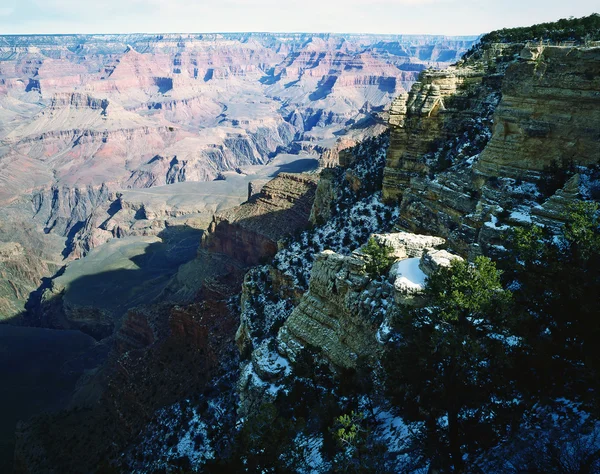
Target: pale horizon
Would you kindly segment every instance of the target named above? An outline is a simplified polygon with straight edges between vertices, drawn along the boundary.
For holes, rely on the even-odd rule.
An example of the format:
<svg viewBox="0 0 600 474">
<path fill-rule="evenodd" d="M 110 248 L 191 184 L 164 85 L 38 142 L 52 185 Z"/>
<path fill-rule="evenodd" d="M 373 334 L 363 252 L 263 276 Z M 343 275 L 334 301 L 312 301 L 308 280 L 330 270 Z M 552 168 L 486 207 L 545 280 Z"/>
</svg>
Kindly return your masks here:
<svg viewBox="0 0 600 474">
<path fill-rule="evenodd" d="M 168 2 L 157 0 L 3 0 L 0 10 L 0 35 L 132 34 L 275 33 L 322 33 L 345 34 L 477 36 L 496 29 L 523 26 L 565 18 L 586 16 L 600 10 L 596 1 L 580 0 L 567 3 L 556 1 L 531 0 L 527 2 L 509 0 L 499 3 L 488 0 L 376 0 L 369 2 L 354 0 L 330 0 L 326 3 L 318 0 L 293 1 L 289 0 L 224 0 L 220 2 L 173 0 Z"/>
</svg>

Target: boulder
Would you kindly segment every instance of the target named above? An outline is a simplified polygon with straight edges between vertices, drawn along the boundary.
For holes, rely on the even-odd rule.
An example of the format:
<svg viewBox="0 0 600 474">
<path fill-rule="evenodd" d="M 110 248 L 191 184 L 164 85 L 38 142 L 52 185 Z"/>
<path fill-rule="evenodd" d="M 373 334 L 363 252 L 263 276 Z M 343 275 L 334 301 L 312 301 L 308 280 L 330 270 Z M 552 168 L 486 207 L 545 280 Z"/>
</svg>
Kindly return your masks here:
<svg viewBox="0 0 600 474">
<path fill-rule="evenodd" d="M 464 260 L 459 256 L 451 253 L 445 250 L 427 250 L 421 258 L 419 263 L 419 267 L 425 275 L 430 276 L 438 271 L 442 268 L 450 267 L 453 260 Z"/>
</svg>

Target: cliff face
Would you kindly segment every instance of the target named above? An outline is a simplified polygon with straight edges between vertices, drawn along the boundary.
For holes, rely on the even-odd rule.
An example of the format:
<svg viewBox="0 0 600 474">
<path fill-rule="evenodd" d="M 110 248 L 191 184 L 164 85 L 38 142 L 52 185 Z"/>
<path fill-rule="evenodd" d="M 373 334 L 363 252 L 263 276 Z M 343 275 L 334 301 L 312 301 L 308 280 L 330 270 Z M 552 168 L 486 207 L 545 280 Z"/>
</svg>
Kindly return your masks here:
<svg viewBox="0 0 600 474">
<path fill-rule="evenodd" d="M 331 251 L 326 251 L 316 257 L 310 282 L 309 291 L 301 300 L 279 332 L 280 349 L 290 360 L 295 360 L 302 348 L 310 346 L 322 351 L 328 359 L 338 366 L 347 368 L 355 366 L 358 355 L 372 355 L 372 351 L 376 348 L 375 331 L 370 330 L 371 320 L 362 317 L 360 309 L 360 295 L 370 282 L 365 273 L 365 262 L 357 258 L 340 256 Z"/>
<path fill-rule="evenodd" d="M 282 173 L 264 186 L 261 192 L 250 200 L 238 207 L 216 214 L 207 232 L 203 237 L 202 247 L 211 252 L 225 254 L 244 264 L 255 265 L 265 258 L 275 256 L 278 240 L 308 225 L 312 205 L 314 200 L 318 175 Z"/>
<path fill-rule="evenodd" d="M 39 256 L 29 255 L 25 252 L 23 246 L 17 242 L 0 242 L 0 314 L 13 315 L 18 315 L 21 310 L 18 301 L 26 301 L 30 292 L 37 288 L 42 275 L 49 273 L 52 265 L 40 259 Z"/>
<path fill-rule="evenodd" d="M 597 138 L 599 101 L 597 94 L 600 49 L 556 47 L 534 48 L 509 45 L 500 50 L 490 47 L 478 61 L 467 61 L 445 72 L 426 72 L 408 96 L 401 96 L 394 102 L 390 115 L 391 140 L 384 177 L 384 195 L 388 200 L 399 199 L 401 211 L 397 227 L 415 232 L 424 232 L 445 237 L 455 249 L 464 254 L 487 252 L 497 245 L 503 231 L 497 217 L 502 212 L 509 214 L 508 223 L 516 224 L 537 219 L 543 212 L 535 209 L 536 201 L 544 198 L 537 187 L 552 179 L 551 166 L 567 169 L 567 161 L 584 166 L 597 163 L 600 152 L 600 142 Z M 490 65 L 489 57 L 505 54 Z M 518 56 L 509 54 L 518 49 Z"/>
<path fill-rule="evenodd" d="M 519 61 L 507 69 L 502 88 L 502 100 L 495 112 L 492 139 L 482 154 L 476 166 L 477 171 L 487 176 L 501 176 L 513 178 L 537 177 L 549 165 L 567 160 L 583 166 L 597 163 L 600 152 L 600 142 L 598 133 L 600 123 L 600 48 L 582 49 L 563 47 L 524 48 Z"/>
<path fill-rule="evenodd" d="M 399 199 L 404 189 L 408 187 L 411 178 L 425 174 L 429 168 L 423 156 L 452 135 L 458 133 L 459 124 L 469 116 L 474 115 L 479 104 L 467 95 L 480 85 L 484 76 L 483 70 L 468 68 L 452 68 L 442 71 L 424 71 L 409 93 L 398 96 L 391 105 L 389 121 L 391 132 L 390 141 L 384 174 L 383 194 L 385 199 L 390 200 Z M 482 99 L 480 94 L 477 99 Z"/>
<path fill-rule="evenodd" d="M 5 209 L 5 217 L 11 224 L 7 226 L 0 224 L 0 320 L 17 321 L 13 318 L 21 319 L 24 314 L 24 304 L 30 299 L 30 294 L 40 287 L 45 276 L 53 274 L 61 267 L 60 254 L 65 241 L 56 235 L 41 233 L 34 223 L 25 216 L 27 204 L 18 204 Z"/>
</svg>

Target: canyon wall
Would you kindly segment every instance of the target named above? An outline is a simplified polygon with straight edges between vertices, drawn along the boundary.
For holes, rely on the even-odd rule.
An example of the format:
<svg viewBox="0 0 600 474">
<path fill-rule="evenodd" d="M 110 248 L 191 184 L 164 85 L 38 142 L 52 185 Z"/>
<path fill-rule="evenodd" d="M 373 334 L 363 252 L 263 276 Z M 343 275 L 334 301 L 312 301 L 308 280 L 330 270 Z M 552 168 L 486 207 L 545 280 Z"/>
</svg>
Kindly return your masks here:
<svg viewBox="0 0 600 474">
<path fill-rule="evenodd" d="M 307 226 L 317 187 L 318 175 L 280 173 L 278 177 L 268 182 L 259 193 L 241 206 L 216 214 L 202 240 L 202 248 L 210 252 L 224 254 L 246 265 L 254 265 L 274 256 L 278 249 L 279 240 Z"/>
<path fill-rule="evenodd" d="M 518 62 L 507 69 L 502 86 L 502 100 L 495 112 L 493 134 L 490 142 L 483 152 L 476 166 L 476 171 L 484 175 L 517 178 L 534 177 L 553 163 L 561 164 L 567 160 L 585 166 L 597 163 L 600 151 L 599 130 L 600 124 L 600 48 L 533 47 L 524 49 Z"/>
<path fill-rule="evenodd" d="M 598 117 L 598 86 L 599 48 L 546 46 L 542 48 L 519 45 L 505 45 L 497 62 L 484 59 L 468 60 L 444 72 L 424 72 L 408 96 L 401 96 L 393 103 L 390 113 L 391 140 L 384 177 L 383 194 L 389 200 L 399 200 L 401 209 L 398 228 L 444 236 L 456 250 L 464 254 L 477 254 L 497 251 L 506 229 L 503 225 L 543 221 L 537 218 L 553 203 L 545 204 L 544 186 L 559 169 L 567 170 L 571 161 L 575 167 L 597 164 L 600 151 L 600 143 L 597 139 Z M 586 192 L 583 188 L 570 193 L 575 197 Z M 498 216 L 507 222 L 499 223 Z"/>
</svg>

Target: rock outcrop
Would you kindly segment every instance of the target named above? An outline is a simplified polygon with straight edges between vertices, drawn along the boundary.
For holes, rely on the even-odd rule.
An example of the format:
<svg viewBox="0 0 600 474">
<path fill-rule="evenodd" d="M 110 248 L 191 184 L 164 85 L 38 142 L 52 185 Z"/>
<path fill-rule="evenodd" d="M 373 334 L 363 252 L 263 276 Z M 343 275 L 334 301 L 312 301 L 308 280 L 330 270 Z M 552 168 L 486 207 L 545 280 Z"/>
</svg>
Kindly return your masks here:
<svg viewBox="0 0 600 474">
<path fill-rule="evenodd" d="M 310 282 L 309 291 L 302 299 L 279 332 L 280 349 L 290 360 L 295 360 L 302 349 L 309 346 L 323 353 L 335 366 L 347 368 L 356 366 L 358 355 L 370 354 L 377 347 L 372 326 L 373 322 L 363 318 L 359 309 L 359 296 L 370 282 L 366 274 L 364 261 L 355 257 L 345 257 L 330 251 L 325 251 L 316 257 Z"/>
<path fill-rule="evenodd" d="M 444 244 L 444 239 L 427 236 L 404 233 L 376 234 L 373 238 L 394 248 L 393 256 L 399 261 L 393 265 L 385 279 L 371 278 L 366 271 L 366 257 L 360 253 L 360 249 L 350 256 L 344 256 L 328 250 L 317 255 L 313 267 L 308 291 L 301 299 L 291 314 L 285 321 L 278 334 L 279 351 L 293 362 L 304 348 L 321 353 L 335 368 L 356 368 L 361 360 L 373 361 L 378 357 L 381 346 L 381 328 L 387 324 L 397 308 L 396 304 L 414 304 L 415 295 L 423 289 L 425 279 L 433 267 L 447 266 L 453 258 L 459 258 L 447 253 L 441 253 L 433 248 Z"/>
<path fill-rule="evenodd" d="M 552 228 L 556 228 L 563 225 L 570 211 L 570 206 L 579 199 L 581 199 L 583 193 L 581 192 L 580 185 L 581 178 L 579 174 L 576 174 L 569 179 L 563 188 L 558 191 L 539 206 L 532 207 L 532 219 L 538 224 Z"/>
<path fill-rule="evenodd" d="M 336 189 L 335 185 L 336 181 L 337 173 L 333 170 L 325 168 L 321 171 L 315 194 L 315 199 L 312 206 L 310 216 L 310 222 L 315 225 L 319 222 L 325 222 L 331 217 L 331 204 L 334 200 L 336 196 Z"/>
<path fill-rule="evenodd" d="M 600 143 L 597 139 L 599 100 L 597 96 L 600 48 L 542 47 L 506 45 L 494 49 L 489 44 L 476 59 L 467 59 L 448 71 L 436 72 L 425 71 L 408 96 L 401 96 L 393 103 L 390 113 L 391 142 L 388 152 L 384 177 L 383 194 L 389 200 L 399 200 L 401 209 L 397 227 L 404 230 L 441 236 L 447 239 L 451 247 L 463 255 L 476 255 L 498 248 L 506 230 L 496 217 L 505 209 L 516 209 L 508 218 L 515 226 L 535 220 L 550 226 L 549 215 L 560 226 L 560 213 L 566 210 L 564 196 L 576 197 L 577 191 L 567 189 L 539 209 L 535 201 L 542 197 L 536 186 L 541 181 L 552 179 L 552 168 L 567 167 L 569 162 L 582 166 L 597 164 L 600 153 Z M 549 210 L 560 200 L 560 210 Z"/>
<path fill-rule="evenodd" d="M 211 252 L 222 253 L 244 264 L 251 265 L 258 264 L 261 260 L 274 256 L 278 248 L 278 241 L 297 230 L 305 228 L 308 224 L 317 185 L 318 176 L 309 174 L 297 174 L 281 173 L 278 177 L 266 184 L 260 193 L 247 202 L 236 208 L 216 214 L 207 232 L 202 238 L 202 248 Z"/>
<path fill-rule="evenodd" d="M 420 260 L 419 267 L 427 276 L 431 276 L 442 268 L 447 268 L 456 260 L 462 260 L 460 257 L 445 250 L 427 250 Z"/>
</svg>

